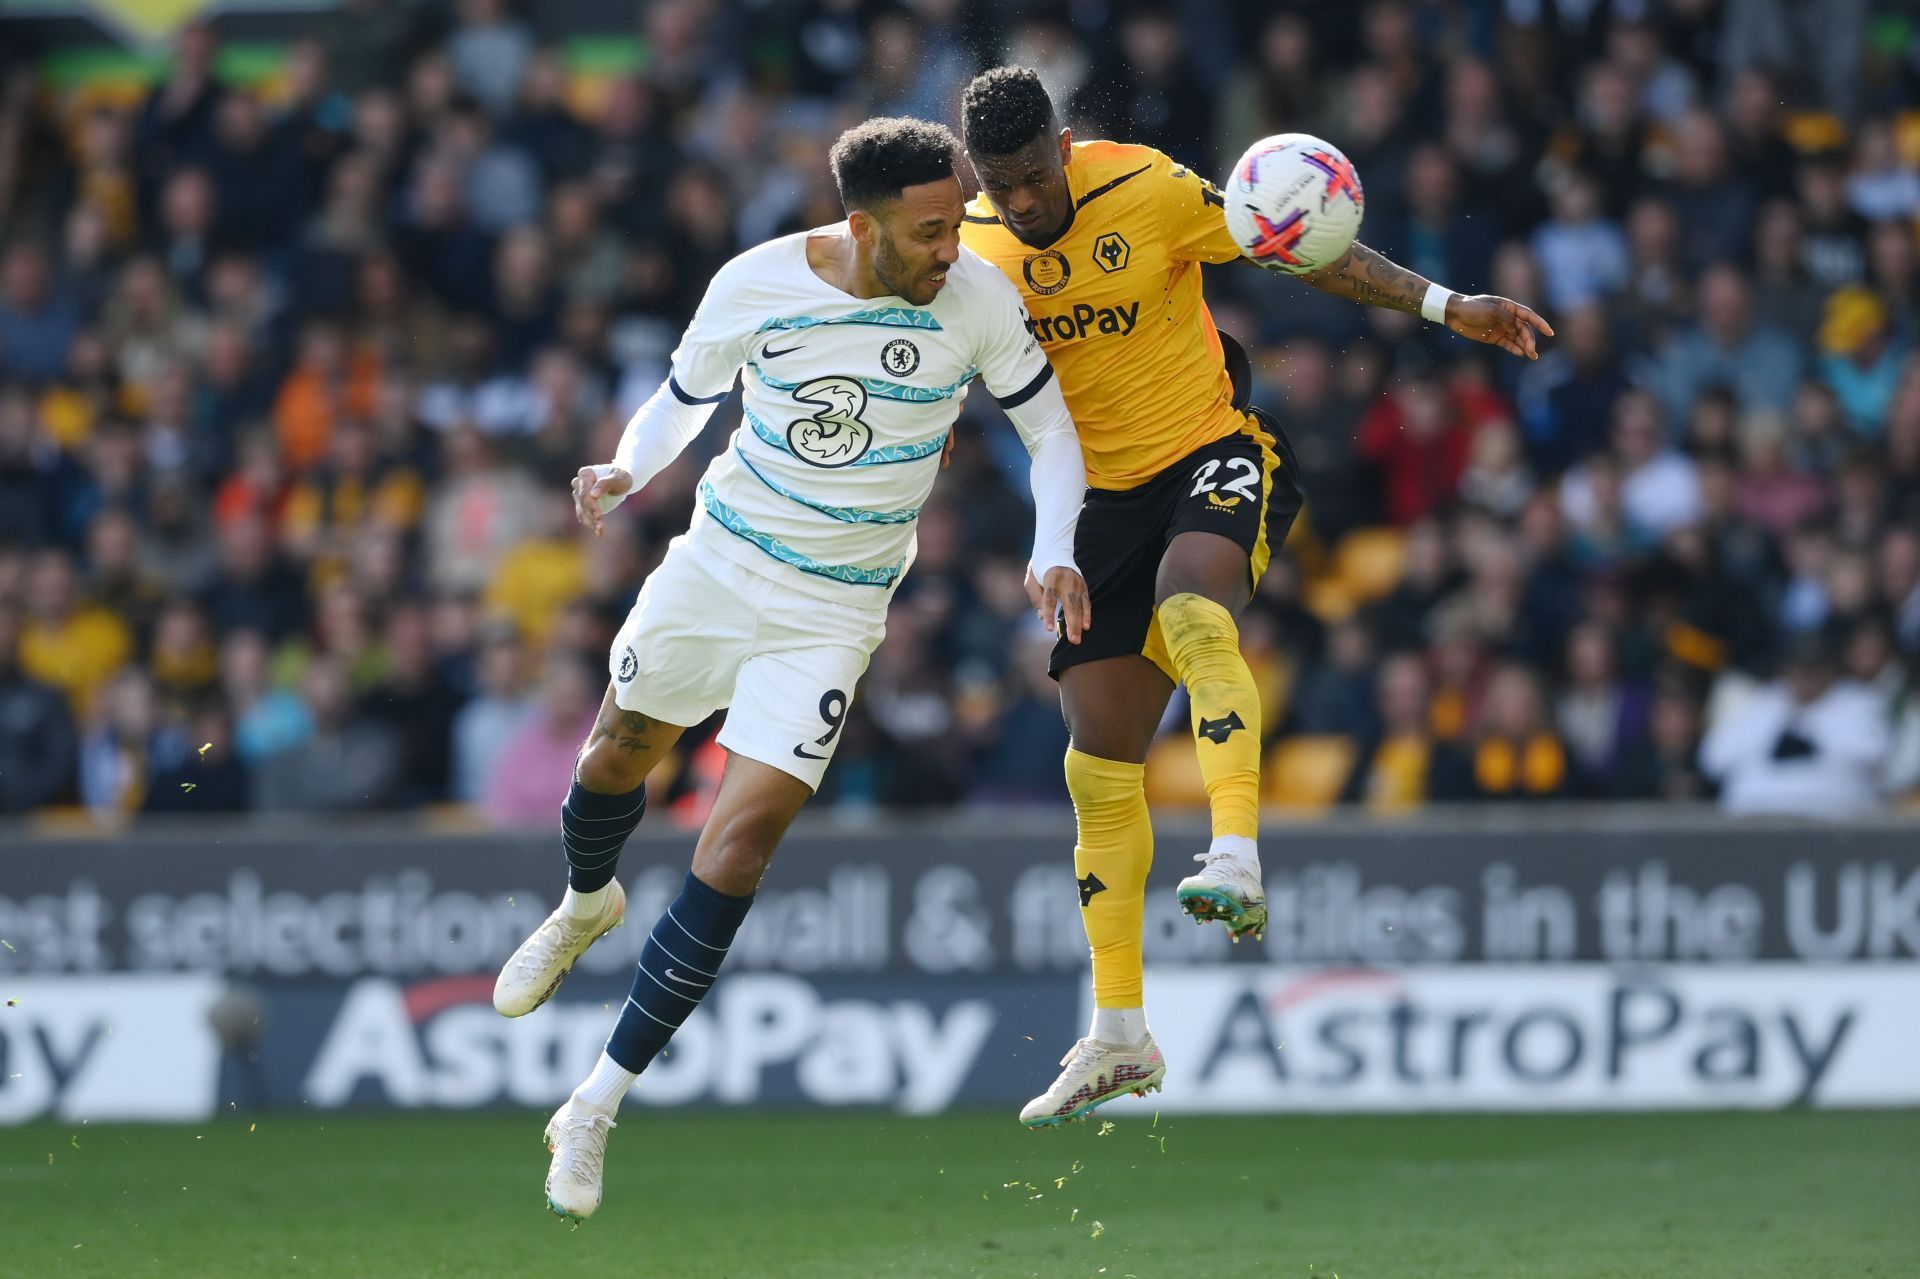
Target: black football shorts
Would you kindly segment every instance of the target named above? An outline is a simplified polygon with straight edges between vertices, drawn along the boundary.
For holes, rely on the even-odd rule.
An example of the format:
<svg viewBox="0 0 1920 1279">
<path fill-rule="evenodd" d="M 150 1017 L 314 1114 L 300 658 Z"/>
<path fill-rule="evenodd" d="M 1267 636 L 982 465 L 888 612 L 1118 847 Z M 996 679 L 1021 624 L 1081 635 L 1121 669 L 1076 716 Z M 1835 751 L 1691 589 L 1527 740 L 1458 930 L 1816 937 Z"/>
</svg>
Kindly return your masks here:
<svg viewBox="0 0 1920 1279">
<path fill-rule="evenodd" d="M 1140 485 L 1126 490 L 1089 489 L 1077 528 L 1074 557 L 1090 588 L 1094 626 L 1077 646 L 1060 637 L 1051 654 L 1049 671 L 1056 678 L 1069 666 L 1130 654 L 1143 654 L 1172 674 L 1155 618 L 1156 581 L 1162 557 L 1175 535 L 1191 531 L 1212 532 L 1231 539 L 1247 552 L 1252 582 L 1257 583 L 1276 548 L 1283 544 L 1304 502 L 1294 452 L 1276 423 L 1260 409 L 1247 409 L 1242 429 L 1198 449 Z"/>
</svg>

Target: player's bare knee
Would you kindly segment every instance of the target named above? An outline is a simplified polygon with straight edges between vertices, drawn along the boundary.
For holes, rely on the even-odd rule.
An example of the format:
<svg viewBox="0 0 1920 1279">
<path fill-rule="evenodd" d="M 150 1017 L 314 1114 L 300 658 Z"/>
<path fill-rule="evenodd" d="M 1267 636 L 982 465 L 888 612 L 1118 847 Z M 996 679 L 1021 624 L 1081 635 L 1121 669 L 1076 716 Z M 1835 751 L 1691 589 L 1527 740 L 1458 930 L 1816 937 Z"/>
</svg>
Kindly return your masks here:
<svg viewBox="0 0 1920 1279">
<path fill-rule="evenodd" d="M 1247 552 L 1228 538 L 1206 533 L 1183 533 L 1174 538 L 1162 560 L 1155 584 L 1155 607 L 1180 594 L 1195 594 L 1210 600 L 1236 613 L 1250 601 L 1253 585 Z"/>
<path fill-rule="evenodd" d="M 636 789 L 676 742 L 683 729 L 619 707 L 609 694 L 577 758 L 576 775 L 586 789 L 606 793 L 623 793 Z"/>
<path fill-rule="evenodd" d="M 1218 604 L 1236 614 L 1250 602 L 1252 586 L 1247 565 L 1243 561 L 1230 570 L 1169 573 L 1163 572 L 1156 584 L 1155 609 L 1170 599 L 1183 594 L 1197 595 Z"/>
<path fill-rule="evenodd" d="M 591 791 L 607 794 L 619 794 L 633 790 L 643 782 L 652 762 L 651 756 L 638 757 L 618 749 L 609 739 L 591 737 L 576 759 L 576 775 L 582 786 Z"/>
<path fill-rule="evenodd" d="M 730 818 L 719 831 L 710 834 L 696 854 L 694 872 L 700 879 L 722 892 L 743 896 L 754 892 L 769 865 L 785 825 L 744 813 Z"/>
<path fill-rule="evenodd" d="M 638 787 L 652 769 L 665 755 L 678 731 L 673 730 L 671 735 L 656 732 L 657 725 L 642 716 L 616 711 L 613 717 L 603 716 L 591 732 L 576 761 L 576 776 L 587 789 L 604 793 L 624 793 Z"/>
</svg>

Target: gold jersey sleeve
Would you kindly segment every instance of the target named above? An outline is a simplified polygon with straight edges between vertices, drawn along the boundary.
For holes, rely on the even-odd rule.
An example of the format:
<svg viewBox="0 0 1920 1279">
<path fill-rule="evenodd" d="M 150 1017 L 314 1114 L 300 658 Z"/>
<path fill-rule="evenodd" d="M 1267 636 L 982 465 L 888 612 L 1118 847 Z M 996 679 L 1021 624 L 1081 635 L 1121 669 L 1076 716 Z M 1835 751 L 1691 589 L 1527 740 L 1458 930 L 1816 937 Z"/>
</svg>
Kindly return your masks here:
<svg viewBox="0 0 1920 1279">
<path fill-rule="evenodd" d="M 1137 487 L 1196 449 L 1244 428 L 1245 414 L 1234 408 L 1220 340 L 1202 294 L 1200 264 L 1230 262 L 1241 255 L 1226 229 L 1222 198 L 1211 184 L 1150 147 L 1095 140 L 1074 144 L 1066 172 L 1074 210 L 1065 230 L 1043 249 L 1024 244 L 1002 224 L 983 195 L 969 204 L 961 235 L 964 245 L 999 267 L 1022 293 L 1030 329 L 1050 360 L 1080 435 L 1091 486 L 1116 490 Z"/>
</svg>

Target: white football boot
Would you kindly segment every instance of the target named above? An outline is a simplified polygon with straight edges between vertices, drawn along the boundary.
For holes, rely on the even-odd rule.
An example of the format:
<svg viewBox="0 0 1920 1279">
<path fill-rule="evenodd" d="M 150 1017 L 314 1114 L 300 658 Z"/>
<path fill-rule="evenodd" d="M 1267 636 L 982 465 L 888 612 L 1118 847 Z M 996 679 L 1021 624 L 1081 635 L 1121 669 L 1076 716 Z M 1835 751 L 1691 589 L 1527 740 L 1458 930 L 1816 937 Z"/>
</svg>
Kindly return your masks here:
<svg viewBox="0 0 1920 1279">
<path fill-rule="evenodd" d="M 1221 852 L 1197 854 L 1194 860 L 1204 863 L 1200 871 L 1182 880 L 1176 889 L 1180 906 L 1200 924 L 1216 918 L 1225 924 L 1234 942 L 1250 932 L 1256 940 L 1262 939 L 1268 917 L 1263 887 L 1257 865 L 1250 866 L 1238 856 Z"/>
<path fill-rule="evenodd" d="M 577 1224 L 589 1218 L 601 1203 L 605 1149 L 609 1131 L 616 1126 L 612 1111 L 571 1096 L 550 1119 L 543 1137 L 552 1156 L 545 1184 L 548 1208 L 555 1214 Z"/>
<path fill-rule="evenodd" d="M 1082 1119 L 1098 1107 L 1128 1093 L 1140 1095 L 1160 1090 L 1165 1072 L 1165 1060 L 1150 1034 L 1134 1045 L 1118 1045 L 1087 1038 L 1079 1040 L 1060 1063 L 1065 1068 L 1046 1092 L 1028 1103 L 1020 1113 L 1020 1122 L 1031 1128 L 1047 1127 Z"/>
<path fill-rule="evenodd" d="M 577 960 L 595 941 L 622 923 L 627 900 L 618 880 L 609 882 L 608 895 L 599 914 L 575 920 L 562 907 L 551 914 L 510 956 L 497 978 L 493 1004 L 504 1017 L 520 1017 L 538 1008 L 554 994 Z"/>
</svg>

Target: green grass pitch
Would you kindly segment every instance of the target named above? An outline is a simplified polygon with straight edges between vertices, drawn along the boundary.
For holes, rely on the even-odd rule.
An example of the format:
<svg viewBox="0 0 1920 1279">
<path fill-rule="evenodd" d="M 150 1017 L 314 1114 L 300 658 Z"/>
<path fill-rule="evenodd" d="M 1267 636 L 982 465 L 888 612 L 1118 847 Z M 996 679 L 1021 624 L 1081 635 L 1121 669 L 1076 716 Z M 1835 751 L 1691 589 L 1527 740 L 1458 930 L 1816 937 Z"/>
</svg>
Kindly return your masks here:
<svg viewBox="0 0 1920 1279">
<path fill-rule="evenodd" d="M 196 1127 L 38 1125 L 0 1131 L 0 1272 L 10 1276 L 618 1276 L 622 1279 L 866 1279 L 871 1276 L 1137 1276 L 1549 1279 L 1920 1276 L 1920 1112 L 1585 1116 L 1126 1119 L 1029 1134 L 1002 1113 L 919 1119 L 869 1113 L 654 1113 L 632 1106 L 611 1141 L 607 1204 L 577 1231 L 544 1211 L 542 1114 L 233 1117 Z"/>
</svg>

